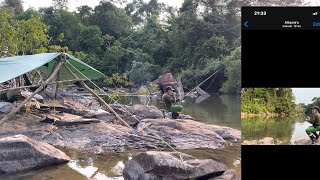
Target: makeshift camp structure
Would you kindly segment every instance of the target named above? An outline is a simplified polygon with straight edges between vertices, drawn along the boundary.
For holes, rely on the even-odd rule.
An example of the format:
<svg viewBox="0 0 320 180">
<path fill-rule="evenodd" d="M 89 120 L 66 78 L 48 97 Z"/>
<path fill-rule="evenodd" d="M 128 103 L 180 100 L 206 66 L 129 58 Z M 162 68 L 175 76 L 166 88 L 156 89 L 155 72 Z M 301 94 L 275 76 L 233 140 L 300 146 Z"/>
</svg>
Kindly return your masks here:
<svg viewBox="0 0 320 180">
<path fill-rule="evenodd" d="M 44 89 L 48 84 L 55 84 L 66 81 L 71 80 L 75 80 L 80 82 L 82 86 L 95 96 L 101 104 L 102 104 L 111 112 L 115 115 L 117 119 L 125 125 L 130 127 L 108 104 L 91 89 L 84 83 L 84 80 L 95 79 L 106 77 L 105 75 L 92 67 L 71 55 L 64 53 L 45 53 L 33 55 L 14 56 L 12 57 L 0 58 L 0 84 L 20 76 L 37 69 L 49 77 L 43 82 L 37 85 L 17 87 L 13 88 L 8 88 L 11 90 L 16 89 L 20 89 L 30 87 L 37 87 L 37 88 L 32 95 L 28 97 L 22 102 L 13 110 L 8 114 L 0 121 L 0 125 L 7 120 L 11 116 L 22 108 L 22 106 L 38 93 Z M 9 89 L 5 89 L 0 91 L 5 91 Z"/>
</svg>

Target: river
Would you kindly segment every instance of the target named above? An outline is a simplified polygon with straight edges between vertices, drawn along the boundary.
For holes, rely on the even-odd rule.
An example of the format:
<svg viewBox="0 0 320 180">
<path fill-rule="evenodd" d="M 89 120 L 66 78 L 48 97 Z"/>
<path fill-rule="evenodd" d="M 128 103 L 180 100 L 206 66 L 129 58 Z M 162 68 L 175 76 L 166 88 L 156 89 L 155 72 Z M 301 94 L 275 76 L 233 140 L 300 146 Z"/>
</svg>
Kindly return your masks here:
<svg viewBox="0 0 320 180">
<path fill-rule="evenodd" d="M 84 180 L 93 177 L 98 180 L 112 180 L 123 179 L 121 176 L 122 171 L 126 162 L 139 152 L 133 152 L 117 153 L 101 155 L 94 155 L 81 153 L 64 149 L 60 149 L 64 151 L 72 160 L 67 164 L 27 172 L 19 173 L 12 175 L 0 176 L 0 179 L 18 179 L 22 180 L 45 179 L 61 179 Z M 232 127 L 240 130 L 241 125 L 240 118 L 240 96 L 230 95 L 219 96 L 215 95 L 205 99 L 197 99 L 187 98 L 183 104 L 184 108 L 183 113 L 190 115 L 197 120 L 207 123 Z M 217 150 L 207 149 L 200 149 L 186 150 L 180 151 L 201 159 L 205 159 L 210 158 L 226 164 L 230 168 L 235 170 L 239 178 L 241 175 L 241 160 L 240 156 L 241 152 L 241 148 L 240 143 L 234 143 L 232 146 Z M 118 101 L 124 104 L 146 104 L 159 106 L 159 98 L 155 97 L 150 99 L 145 97 L 136 97 L 127 97 Z"/>
<path fill-rule="evenodd" d="M 279 144 L 294 144 L 294 142 L 303 139 L 308 139 L 307 135 L 304 130 L 312 124 L 304 121 L 305 117 L 278 117 L 276 118 L 242 118 L 242 124 L 241 128 L 242 132 L 242 140 L 258 140 L 262 139 L 266 137 L 272 137 L 275 141 L 282 142 Z"/>
</svg>

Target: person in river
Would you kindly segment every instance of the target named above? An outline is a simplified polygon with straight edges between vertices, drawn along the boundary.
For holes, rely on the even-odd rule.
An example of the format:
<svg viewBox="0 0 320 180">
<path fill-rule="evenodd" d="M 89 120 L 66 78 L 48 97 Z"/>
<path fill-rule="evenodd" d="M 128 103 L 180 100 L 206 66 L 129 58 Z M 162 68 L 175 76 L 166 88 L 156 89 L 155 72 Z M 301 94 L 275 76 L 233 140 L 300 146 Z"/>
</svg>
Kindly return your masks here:
<svg viewBox="0 0 320 180">
<path fill-rule="evenodd" d="M 313 125 L 306 129 L 306 132 L 312 141 L 312 144 L 315 144 L 317 141 L 319 144 L 319 134 L 318 136 L 317 132 L 320 131 L 320 116 L 319 111 L 320 111 L 318 106 L 313 106 L 312 108 L 311 106 L 312 113 L 312 117 L 307 117 L 306 121 L 310 122 Z"/>
<path fill-rule="evenodd" d="M 171 86 L 167 86 L 165 89 L 165 92 L 162 97 L 162 100 L 165 105 L 167 110 L 172 113 L 172 117 L 173 119 L 177 119 L 183 107 L 178 103 L 181 102 L 181 99 L 176 99 L 174 90 Z"/>
</svg>

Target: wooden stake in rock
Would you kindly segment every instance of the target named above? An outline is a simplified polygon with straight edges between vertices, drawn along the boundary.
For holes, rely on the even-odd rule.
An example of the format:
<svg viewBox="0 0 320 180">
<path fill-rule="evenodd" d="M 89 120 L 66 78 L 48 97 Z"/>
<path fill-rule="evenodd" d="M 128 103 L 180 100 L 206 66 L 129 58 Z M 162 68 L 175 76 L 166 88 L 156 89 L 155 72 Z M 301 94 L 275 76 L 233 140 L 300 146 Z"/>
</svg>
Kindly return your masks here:
<svg viewBox="0 0 320 180">
<path fill-rule="evenodd" d="M 81 80 L 78 77 L 68 66 L 64 65 L 65 68 L 77 79 L 78 79 L 81 85 L 92 94 L 93 94 L 93 96 L 97 98 L 99 102 L 105 106 L 110 112 L 114 114 L 119 121 L 124 125 L 130 128 L 133 128 L 123 120 L 109 105 L 97 94 Z"/>
<path fill-rule="evenodd" d="M 53 72 L 47 80 L 42 84 L 41 84 L 39 88 L 35 90 L 32 95 L 28 97 L 22 102 L 14 109 L 8 114 L 1 119 L 0 121 L 0 125 L 1 125 L 6 121 L 14 114 L 18 112 L 25 104 L 45 87 L 56 75 L 59 71 L 62 66 L 65 62 L 60 60 L 57 66 Z"/>
</svg>

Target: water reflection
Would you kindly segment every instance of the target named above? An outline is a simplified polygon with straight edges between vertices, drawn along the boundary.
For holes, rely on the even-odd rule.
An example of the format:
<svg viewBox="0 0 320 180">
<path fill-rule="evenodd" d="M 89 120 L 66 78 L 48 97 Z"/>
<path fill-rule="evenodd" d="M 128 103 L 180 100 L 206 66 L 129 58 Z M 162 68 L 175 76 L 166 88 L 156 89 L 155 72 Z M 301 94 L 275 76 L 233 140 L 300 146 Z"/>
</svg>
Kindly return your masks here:
<svg viewBox="0 0 320 180">
<path fill-rule="evenodd" d="M 271 137 L 274 139 L 282 142 L 282 144 L 294 144 L 294 142 L 303 139 L 308 139 L 305 129 L 312 124 L 304 121 L 302 117 L 286 117 L 284 118 L 243 118 L 241 123 L 242 129 L 242 140 L 258 140 L 262 139 L 266 137 Z"/>
<path fill-rule="evenodd" d="M 0 176 L 0 179 L 4 179 L 8 180 L 15 179 L 22 180 L 45 179 L 88 180 L 88 178 L 99 180 L 122 180 L 121 174 L 125 163 L 132 158 L 132 156 L 140 152 L 131 152 L 116 154 L 99 155 L 85 154 L 65 149 L 62 149 L 72 160 L 67 164 L 45 168 L 39 170 L 13 174 L 13 175 Z M 203 122 L 208 123 L 222 125 L 240 129 L 241 124 L 240 117 L 240 96 L 235 96 L 229 95 L 219 96 L 215 95 L 203 100 L 198 104 L 196 104 L 196 99 L 188 98 L 183 105 L 184 107 L 183 113 L 191 115 L 196 119 Z M 216 150 L 210 149 L 201 149 L 187 150 L 183 151 L 197 158 L 204 159 L 212 159 L 226 164 L 228 168 L 235 169 L 239 178 L 241 174 L 240 144 L 234 144 L 234 146 Z M 126 104 L 146 104 L 159 106 L 160 97 L 154 96 L 151 98 L 140 96 L 142 97 L 129 97 L 121 99 L 119 102 Z"/>
<path fill-rule="evenodd" d="M 241 100 L 239 95 L 212 95 L 204 99 L 201 99 L 200 103 L 198 98 L 186 98 L 185 102 L 182 104 L 184 108 L 182 113 L 190 115 L 199 121 L 211 124 L 221 125 L 230 127 L 235 128 L 241 130 L 240 104 Z M 145 96 L 127 96 L 119 100 L 120 103 L 130 105 L 134 104 L 153 105 L 157 107 L 161 107 L 159 102 L 161 98 L 160 96 L 153 96 L 149 97 Z"/>
</svg>

